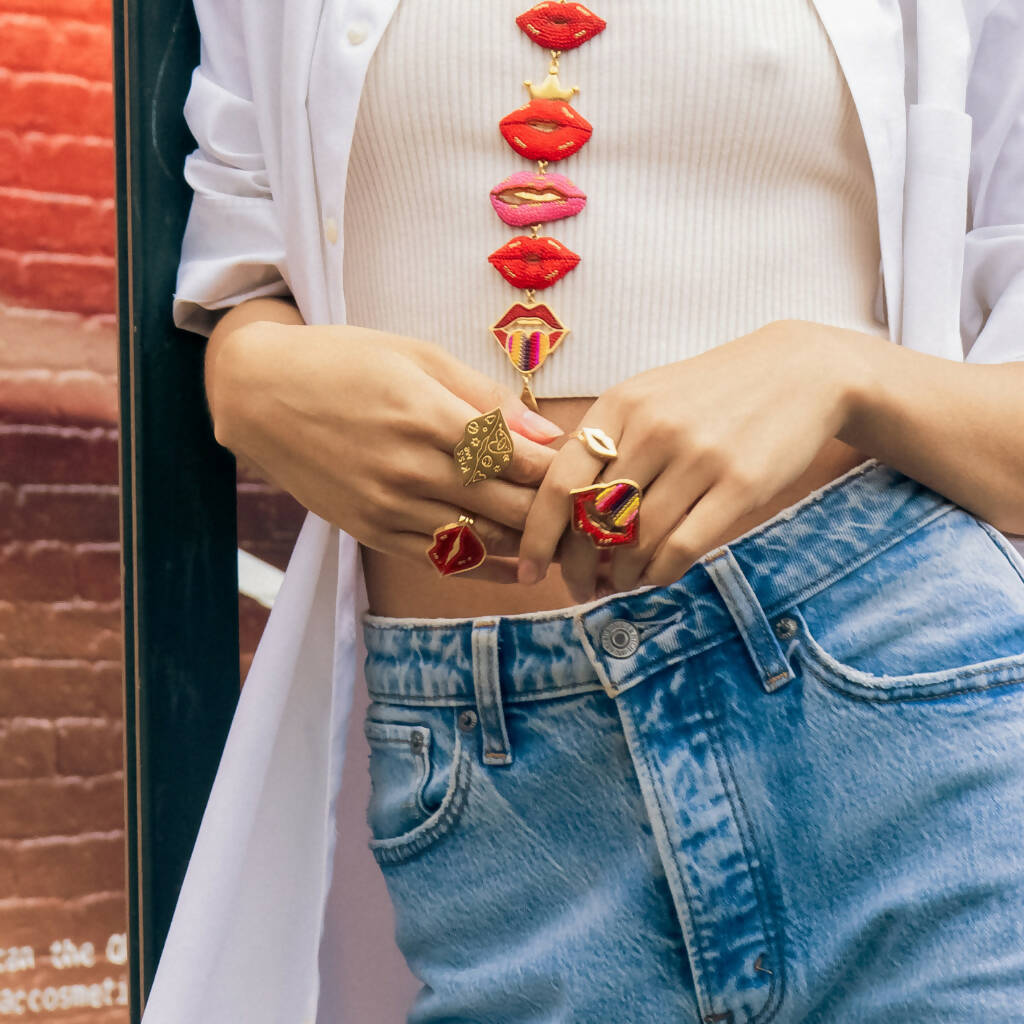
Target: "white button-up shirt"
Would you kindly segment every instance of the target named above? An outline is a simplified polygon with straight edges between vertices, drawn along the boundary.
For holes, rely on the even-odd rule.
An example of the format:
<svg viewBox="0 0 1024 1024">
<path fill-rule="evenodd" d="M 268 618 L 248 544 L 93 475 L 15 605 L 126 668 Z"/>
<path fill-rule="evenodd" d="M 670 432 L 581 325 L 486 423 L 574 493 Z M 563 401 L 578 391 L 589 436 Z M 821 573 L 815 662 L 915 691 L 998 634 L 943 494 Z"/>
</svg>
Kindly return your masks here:
<svg viewBox="0 0 1024 1024">
<path fill-rule="evenodd" d="M 357 945 L 365 963 L 379 954 L 364 936 L 353 942 L 349 912 L 370 875 L 347 840 L 351 832 L 362 847 L 362 829 L 338 829 L 341 781 L 352 700 L 362 673 L 360 615 L 366 604 L 356 540 L 310 513 L 302 529 L 283 585 L 242 694 L 145 1014 L 145 1024 L 275 1024 L 385 1021 L 381 988 L 362 992 L 349 956 Z M 879 293 L 894 342 L 943 357 L 989 363 L 1024 359 L 1024 60 L 1024 2 L 1012 0 L 814 0 L 856 103 L 874 174 L 882 261 Z M 309 324 L 345 323 L 342 282 L 344 177 L 366 66 L 399 0 L 195 0 L 204 44 L 185 110 L 199 149 L 187 159 L 186 175 L 195 192 L 183 248 L 173 312 L 178 325 L 208 334 L 211 312 L 256 296 L 291 294 Z M 311 125 L 306 100 L 314 88 L 334 97 L 329 123 Z"/>
</svg>

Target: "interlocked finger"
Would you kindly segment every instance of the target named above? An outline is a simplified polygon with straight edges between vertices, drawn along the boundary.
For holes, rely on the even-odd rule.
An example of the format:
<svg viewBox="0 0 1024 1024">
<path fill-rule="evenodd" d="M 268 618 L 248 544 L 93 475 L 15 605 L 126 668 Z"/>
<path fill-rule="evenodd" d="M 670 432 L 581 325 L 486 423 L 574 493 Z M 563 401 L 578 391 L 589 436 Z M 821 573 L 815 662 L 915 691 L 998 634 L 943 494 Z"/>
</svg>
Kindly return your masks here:
<svg viewBox="0 0 1024 1024">
<path fill-rule="evenodd" d="M 569 495 L 571 490 L 589 485 L 606 466 L 605 460 L 597 457 L 584 445 L 574 441 L 562 445 L 551 463 L 528 512 L 520 552 L 520 581 L 531 582 L 542 577 L 553 559 L 563 533 L 570 524 L 572 505 Z"/>
</svg>

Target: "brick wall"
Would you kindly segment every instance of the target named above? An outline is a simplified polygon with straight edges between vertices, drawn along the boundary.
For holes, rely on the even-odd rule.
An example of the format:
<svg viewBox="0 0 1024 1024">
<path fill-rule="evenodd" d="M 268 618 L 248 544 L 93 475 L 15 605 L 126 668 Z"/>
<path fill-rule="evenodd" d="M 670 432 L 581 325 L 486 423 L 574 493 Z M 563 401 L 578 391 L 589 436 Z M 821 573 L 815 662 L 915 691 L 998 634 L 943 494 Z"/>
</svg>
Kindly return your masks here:
<svg viewBox="0 0 1024 1024">
<path fill-rule="evenodd" d="M 0 1016 L 86 1024 L 126 1024 L 121 641 L 115 307 L 115 224 L 109 0 L 0 0 Z M 238 481 L 241 545 L 283 568 L 304 513 L 294 502 L 255 479 Z M 266 611 L 245 597 L 240 600 L 243 672 L 265 624 Z"/>
<path fill-rule="evenodd" d="M 110 0 L 0 0 L 0 203 L 5 214 L 0 219 L 0 280 L 5 297 L 14 304 L 91 314 L 112 312 L 115 305 L 115 231 Z"/>
</svg>

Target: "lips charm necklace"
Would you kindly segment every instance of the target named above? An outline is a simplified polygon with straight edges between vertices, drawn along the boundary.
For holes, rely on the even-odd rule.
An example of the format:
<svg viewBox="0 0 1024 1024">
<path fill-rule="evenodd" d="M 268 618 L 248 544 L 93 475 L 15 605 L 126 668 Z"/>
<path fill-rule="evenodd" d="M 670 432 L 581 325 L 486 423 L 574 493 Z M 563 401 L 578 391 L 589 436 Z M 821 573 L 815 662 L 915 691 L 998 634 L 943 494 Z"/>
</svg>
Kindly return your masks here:
<svg viewBox="0 0 1024 1024">
<path fill-rule="evenodd" d="M 540 236 L 541 225 L 580 214 L 588 197 L 562 173 L 548 173 L 548 165 L 574 155 L 589 141 L 593 127 L 570 104 L 579 87 L 562 87 L 559 77 L 559 60 L 563 52 L 577 48 L 600 33 L 607 23 L 580 3 L 563 0 L 544 0 L 516 18 L 517 25 L 530 39 L 551 52 L 547 77 L 539 84 L 524 82 L 530 97 L 529 102 L 502 118 L 499 125 L 503 138 L 518 155 L 537 162 L 537 170 L 514 173 L 491 189 L 490 200 L 499 218 L 510 227 L 530 228 L 530 235 L 518 235 L 490 255 L 489 261 L 507 282 L 524 291 L 524 298 L 512 304 L 489 330 L 522 377 L 524 403 L 538 412 L 530 378 L 570 332 L 548 304 L 536 301 L 536 293 L 555 284 L 578 265 L 581 258 L 556 238 Z"/>
</svg>

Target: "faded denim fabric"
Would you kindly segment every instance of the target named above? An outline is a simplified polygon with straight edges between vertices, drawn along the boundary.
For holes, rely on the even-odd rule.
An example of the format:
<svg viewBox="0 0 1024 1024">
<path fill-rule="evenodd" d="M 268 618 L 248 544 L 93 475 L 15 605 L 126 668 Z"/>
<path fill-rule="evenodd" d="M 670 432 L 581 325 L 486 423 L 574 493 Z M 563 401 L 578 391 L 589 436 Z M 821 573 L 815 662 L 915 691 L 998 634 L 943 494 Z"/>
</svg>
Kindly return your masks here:
<svg viewBox="0 0 1024 1024">
<path fill-rule="evenodd" d="M 778 1022 L 975 1024 L 1024 1020 L 1024 560 L 995 529 L 932 490 L 872 458 L 695 564 L 679 581 L 550 612 L 470 619 L 412 620 L 365 615 L 373 844 L 396 908 L 398 944 L 423 985 L 409 1022 Z"/>
</svg>

